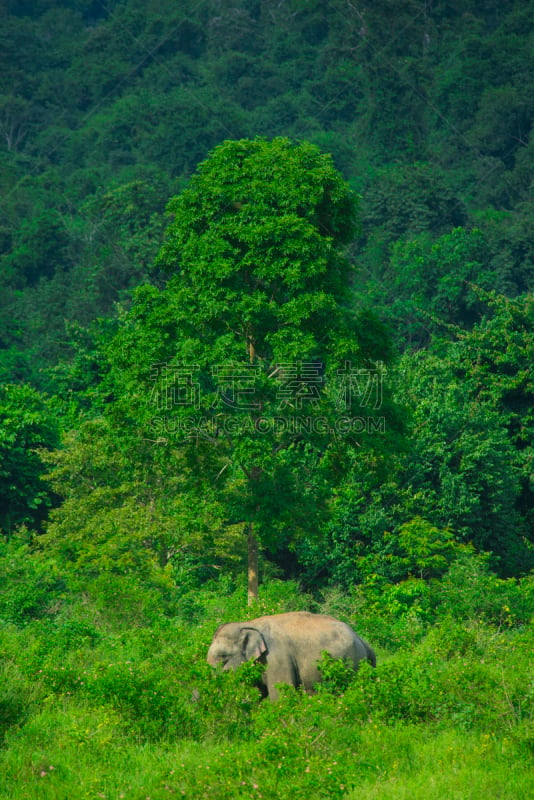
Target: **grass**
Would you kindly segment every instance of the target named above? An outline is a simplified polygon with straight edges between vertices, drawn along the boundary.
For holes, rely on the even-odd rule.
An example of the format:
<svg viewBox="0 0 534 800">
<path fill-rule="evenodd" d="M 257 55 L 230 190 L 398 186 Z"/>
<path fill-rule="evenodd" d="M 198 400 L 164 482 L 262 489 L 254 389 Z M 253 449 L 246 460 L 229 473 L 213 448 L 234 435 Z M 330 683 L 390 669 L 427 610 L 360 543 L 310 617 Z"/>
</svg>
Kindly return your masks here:
<svg viewBox="0 0 534 800">
<path fill-rule="evenodd" d="M 440 619 L 424 627 L 407 623 L 393 645 L 385 635 L 375 641 L 370 632 L 386 629 L 387 611 L 362 613 L 358 629 L 377 645 L 379 664 L 376 671 L 366 665 L 355 677 L 340 664 L 323 664 L 326 683 L 312 698 L 287 688 L 278 703 L 261 702 L 253 685 L 254 668 L 236 675 L 213 672 L 204 662 L 211 635 L 221 620 L 246 616 L 241 592 L 197 591 L 188 601 L 180 600 L 177 614 L 143 613 L 142 603 L 106 613 L 94 598 L 67 599 L 51 613 L 20 623 L 0 623 L 0 800 L 148 800 L 178 797 L 232 800 L 243 798 L 337 798 L 345 800 L 468 800 L 481 797 L 503 800 L 522 800 L 534 795 L 531 653 L 534 647 L 534 629 L 523 623 L 502 628 L 487 621 Z M 294 586 L 276 581 L 264 588 L 263 614 L 304 606 L 308 601 Z M 345 616 L 352 616 L 348 597 Z"/>
<path fill-rule="evenodd" d="M 518 800 L 532 796 L 534 784 L 531 772 L 516 743 L 509 738 L 485 733 L 435 729 L 414 725 L 371 724 L 344 731 L 342 746 L 335 736 L 322 737 L 317 729 L 305 749 L 299 752 L 283 739 L 277 745 L 275 737 L 261 736 L 255 743 L 186 741 L 149 743 L 134 739 L 121 729 L 121 721 L 107 710 L 75 706 L 71 703 L 41 712 L 10 743 L 9 751 L 2 760 L 2 800 L 25 798 L 40 800 L 71 800 L 102 797 L 141 800 L 186 796 L 230 800 L 234 798 L 360 798 L 442 800 L 486 797 Z M 301 722 L 297 713 L 288 729 Z"/>
</svg>

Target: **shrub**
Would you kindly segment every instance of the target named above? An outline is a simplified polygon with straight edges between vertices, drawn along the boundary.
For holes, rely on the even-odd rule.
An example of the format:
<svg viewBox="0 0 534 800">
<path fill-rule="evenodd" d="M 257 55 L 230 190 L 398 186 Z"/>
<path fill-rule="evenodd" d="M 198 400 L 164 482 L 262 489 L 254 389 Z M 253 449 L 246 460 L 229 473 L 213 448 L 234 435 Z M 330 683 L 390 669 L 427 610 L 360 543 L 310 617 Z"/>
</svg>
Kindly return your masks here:
<svg viewBox="0 0 534 800">
<path fill-rule="evenodd" d="M 534 605 L 534 576 L 529 576 L 520 580 L 514 578 L 504 579 L 499 578 L 489 570 L 487 554 L 465 555 L 455 561 L 441 581 L 431 584 L 428 600 L 434 618 L 451 616 L 458 620 L 479 620 L 505 627 L 529 623 Z"/>
<path fill-rule="evenodd" d="M 26 624 L 31 620 L 53 613 L 60 607 L 65 589 L 65 584 L 53 563 L 40 559 L 33 554 L 29 544 L 25 539 L 27 535 L 24 531 L 8 542 L 0 540 L 0 573 L 3 579 L 0 585 L 0 619 L 20 625 Z"/>
<path fill-rule="evenodd" d="M 347 660 L 335 659 L 327 652 L 323 650 L 318 667 L 321 674 L 321 683 L 318 687 L 319 691 L 324 691 L 335 694 L 341 694 L 355 681 L 355 671 L 352 663 Z"/>
</svg>

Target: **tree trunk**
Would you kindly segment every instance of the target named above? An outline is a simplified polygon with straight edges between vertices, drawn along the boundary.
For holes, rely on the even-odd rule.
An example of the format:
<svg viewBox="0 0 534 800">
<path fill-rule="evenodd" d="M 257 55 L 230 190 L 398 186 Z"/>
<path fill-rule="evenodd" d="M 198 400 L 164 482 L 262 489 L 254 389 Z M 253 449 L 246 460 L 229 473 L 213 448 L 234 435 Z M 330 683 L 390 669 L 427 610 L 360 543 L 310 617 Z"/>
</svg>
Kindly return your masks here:
<svg viewBox="0 0 534 800">
<path fill-rule="evenodd" d="M 252 606 L 257 602 L 259 593 L 258 588 L 258 542 L 253 530 L 253 523 L 248 524 L 248 606 Z"/>
</svg>

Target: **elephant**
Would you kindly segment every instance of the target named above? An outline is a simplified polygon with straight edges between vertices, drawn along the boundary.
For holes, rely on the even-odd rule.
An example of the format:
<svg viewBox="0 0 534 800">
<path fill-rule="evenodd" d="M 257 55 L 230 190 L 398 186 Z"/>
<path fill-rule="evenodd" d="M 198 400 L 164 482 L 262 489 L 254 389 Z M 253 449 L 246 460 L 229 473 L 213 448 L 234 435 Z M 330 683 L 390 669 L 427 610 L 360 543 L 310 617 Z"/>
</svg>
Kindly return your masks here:
<svg viewBox="0 0 534 800">
<path fill-rule="evenodd" d="M 359 662 L 366 659 L 375 667 L 377 658 L 371 646 L 357 635 L 349 625 L 330 616 L 300 611 L 260 617 L 246 622 L 232 622 L 221 625 L 216 631 L 207 654 L 207 662 L 212 666 L 222 665 L 223 670 L 234 670 L 245 661 L 254 660 L 267 665 L 262 677 L 261 693 L 275 701 L 278 697 L 277 684 L 288 684 L 295 687 L 303 687 L 306 692 L 312 693 L 315 685 L 322 680 L 318 665 L 322 652 L 326 651 L 334 658 L 347 659 L 357 669 Z"/>
</svg>

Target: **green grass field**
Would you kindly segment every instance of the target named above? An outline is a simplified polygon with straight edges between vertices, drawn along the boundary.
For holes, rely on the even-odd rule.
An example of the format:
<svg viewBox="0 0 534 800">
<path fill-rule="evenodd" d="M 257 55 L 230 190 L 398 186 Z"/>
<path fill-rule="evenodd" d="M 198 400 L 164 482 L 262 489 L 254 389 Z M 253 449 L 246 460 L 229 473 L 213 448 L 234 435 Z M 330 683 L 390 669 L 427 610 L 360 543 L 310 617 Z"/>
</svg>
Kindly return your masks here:
<svg viewBox="0 0 534 800">
<path fill-rule="evenodd" d="M 526 623 L 502 626 L 479 620 L 439 619 L 423 627 L 404 619 L 402 638 L 395 622 L 397 637 L 388 641 L 386 612 L 364 611 L 359 625 L 352 615 L 349 599 L 343 614 L 343 597 L 335 597 L 338 615 L 346 618 L 376 646 L 379 662 L 376 670 L 365 664 L 355 677 L 343 664 L 324 662 L 325 685 L 311 698 L 287 687 L 278 703 L 260 700 L 253 683 L 257 668 L 246 666 L 235 676 L 211 671 L 204 659 L 213 631 L 221 620 L 250 617 L 239 591 L 225 594 L 205 590 L 180 600 L 174 616 L 159 612 L 139 588 L 130 605 L 104 607 L 94 596 L 81 597 L 24 624 L 5 621 L 0 626 L 0 794 L 1 800 L 91 800 L 99 798 L 141 800 L 178 797 L 230 800 L 237 798 L 344 798 L 348 800 L 468 800 L 482 797 L 503 800 L 526 800 L 534 794 L 532 689 L 533 630 Z M 293 586 L 274 581 L 263 588 L 262 614 L 300 608 L 310 602 Z"/>
</svg>

